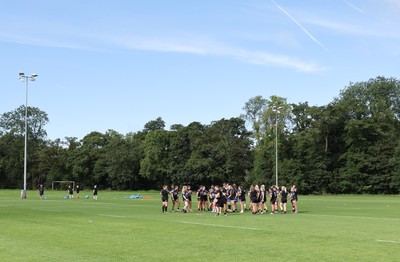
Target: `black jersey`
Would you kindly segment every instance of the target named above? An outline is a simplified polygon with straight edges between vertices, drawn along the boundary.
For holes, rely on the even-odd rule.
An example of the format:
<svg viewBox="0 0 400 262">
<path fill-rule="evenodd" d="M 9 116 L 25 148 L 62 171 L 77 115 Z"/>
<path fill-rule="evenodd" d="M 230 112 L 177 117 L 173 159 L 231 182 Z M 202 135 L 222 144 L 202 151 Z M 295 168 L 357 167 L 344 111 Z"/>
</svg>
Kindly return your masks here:
<svg viewBox="0 0 400 262">
<path fill-rule="evenodd" d="M 277 191 L 273 190 L 275 191 L 272 191 L 268 194 L 270 194 L 270 201 L 274 203 L 276 202 L 277 198 Z"/>
<path fill-rule="evenodd" d="M 186 195 L 187 199 L 190 201 L 192 201 L 192 191 L 191 190 L 187 190 Z"/>
<path fill-rule="evenodd" d="M 256 190 L 254 190 L 250 192 L 250 197 L 253 203 L 255 199 L 256 201 L 258 197 L 258 195 L 257 197 L 258 193 Z"/>
<path fill-rule="evenodd" d="M 260 198 L 259 196 L 260 201 L 265 202 L 266 202 L 266 191 L 265 190 L 261 190 L 260 193 Z"/>
<path fill-rule="evenodd" d="M 42 195 L 44 194 L 44 188 L 45 187 L 41 186 L 39 188 L 39 194 Z"/>
<path fill-rule="evenodd" d="M 94 187 L 93 191 L 93 195 L 97 195 L 97 187 Z"/>
<path fill-rule="evenodd" d="M 213 201 L 215 198 L 215 190 L 211 189 L 209 191 L 209 197 L 210 201 Z"/>
<path fill-rule="evenodd" d="M 222 191 L 220 190 L 216 190 L 215 193 L 215 198 L 218 199 L 222 199 L 224 197 Z"/>
<path fill-rule="evenodd" d="M 163 201 L 167 201 L 168 200 L 168 196 L 169 192 L 165 189 L 162 189 L 161 191 L 162 199 Z"/>
<path fill-rule="evenodd" d="M 287 191 L 282 191 L 280 192 L 281 196 L 281 202 L 287 202 L 288 191 L 287 193 Z"/>
<path fill-rule="evenodd" d="M 298 199 L 297 194 L 297 190 L 293 190 L 290 192 L 290 196 L 292 201 L 295 200 L 297 201 Z"/>
<path fill-rule="evenodd" d="M 179 193 L 179 191 L 175 189 L 174 188 L 171 192 L 172 196 L 174 200 L 178 199 Z"/>
<path fill-rule="evenodd" d="M 78 185 L 76 188 L 76 191 L 79 195 L 80 189 L 80 187 Z"/>
<path fill-rule="evenodd" d="M 198 189 L 196 193 L 198 201 L 199 199 L 200 201 L 203 193 L 203 191 L 200 187 L 200 189 Z"/>
<path fill-rule="evenodd" d="M 245 200 L 246 202 L 246 192 L 244 190 L 240 189 L 238 189 L 237 194 L 238 197 L 240 201 L 244 202 Z"/>
<path fill-rule="evenodd" d="M 68 187 L 68 192 L 71 196 L 73 194 L 73 190 L 72 187 Z"/>
<path fill-rule="evenodd" d="M 202 190 L 201 197 L 202 201 L 207 201 L 208 199 L 208 191 L 206 190 Z"/>
</svg>

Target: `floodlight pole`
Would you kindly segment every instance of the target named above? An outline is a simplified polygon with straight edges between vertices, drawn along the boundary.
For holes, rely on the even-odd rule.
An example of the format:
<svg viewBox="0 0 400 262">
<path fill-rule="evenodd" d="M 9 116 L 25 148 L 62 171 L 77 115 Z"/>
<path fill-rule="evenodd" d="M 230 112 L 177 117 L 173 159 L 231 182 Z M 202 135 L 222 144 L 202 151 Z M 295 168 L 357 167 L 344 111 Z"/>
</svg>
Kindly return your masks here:
<svg viewBox="0 0 400 262">
<path fill-rule="evenodd" d="M 20 81 L 26 82 L 25 83 L 25 90 L 26 94 L 25 105 L 25 125 L 24 146 L 24 174 L 23 189 L 21 193 L 21 198 L 26 200 L 27 196 L 26 192 L 27 190 L 27 146 L 28 142 L 27 138 L 28 134 L 28 124 L 27 126 L 28 118 L 28 82 L 31 81 L 35 81 L 37 76 L 39 76 L 37 74 L 33 74 L 30 76 L 25 76 L 25 74 L 21 72 L 20 71 L 19 76 Z"/>
<path fill-rule="evenodd" d="M 282 107 L 273 106 L 273 111 L 276 112 L 275 130 L 276 135 L 275 139 L 276 155 L 276 174 L 276 186 L 278 186 L 278 116 Z"/>
</svg>

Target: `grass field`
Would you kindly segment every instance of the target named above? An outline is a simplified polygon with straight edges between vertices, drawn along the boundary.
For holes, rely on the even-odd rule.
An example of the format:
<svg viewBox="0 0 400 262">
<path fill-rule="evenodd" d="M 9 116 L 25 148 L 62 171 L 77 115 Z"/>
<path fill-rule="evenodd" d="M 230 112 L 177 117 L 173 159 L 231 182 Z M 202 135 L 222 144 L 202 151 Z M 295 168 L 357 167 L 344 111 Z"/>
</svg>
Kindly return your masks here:
<svg viewBox="0 0 400 262">
<path fill-rule="evenodd" d="M 20 190 L 0 190 L 0 261 L 208 261 L 396 261 L 400 261 L 400 196 L 299 196 L 299 214 L 273 215 L 230 214 L 226 217 L 215 217 L 213 213 L 172 213 L 162 214 L 159 192 L 138 192 L 153 199 L 124 199 L 133 192 L 113 192 L 99 191 L 99 201 L 83 198 L 88 192 L 81 192 L 81 199 L 64 200 L 65 192 L 55 191 L 46 191 L 47 200 L 39 200 L 38 192 L 29 191 L 27 200 L 19 200 Z"/>
</svg>

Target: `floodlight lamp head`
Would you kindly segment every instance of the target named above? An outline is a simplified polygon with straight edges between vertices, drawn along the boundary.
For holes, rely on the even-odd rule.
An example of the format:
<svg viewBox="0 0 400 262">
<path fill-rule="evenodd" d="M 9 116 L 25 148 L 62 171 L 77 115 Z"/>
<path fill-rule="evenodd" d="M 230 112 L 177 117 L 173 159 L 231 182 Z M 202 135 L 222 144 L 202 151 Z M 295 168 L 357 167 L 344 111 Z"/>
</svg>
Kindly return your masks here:
<svg viewBox="0 0 400 262">
<path fill-rule="evenodd" d="M 38 75 L 34 73 L 34 74 L 31 75 L 31 77 L 36 78 Z"/>
<path fill-rule="evenodd" d="M 25 74 L 22 72 L 20 72 L 19 75 L 19 80 L 23 82 L 25 81 Z"/>
</svg>

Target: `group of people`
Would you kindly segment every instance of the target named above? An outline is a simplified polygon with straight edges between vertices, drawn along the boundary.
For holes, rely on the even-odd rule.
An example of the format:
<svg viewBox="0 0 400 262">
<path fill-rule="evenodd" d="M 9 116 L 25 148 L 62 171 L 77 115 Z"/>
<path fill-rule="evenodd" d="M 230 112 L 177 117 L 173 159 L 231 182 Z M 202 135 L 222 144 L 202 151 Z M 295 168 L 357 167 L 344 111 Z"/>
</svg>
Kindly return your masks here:
<svg viewBox="0 0 400 262">
<path fill-rule="evenodd" d="M 250 203 L 249 209 L 254 215 L 259 213 L 262 214 L 269 212 L 267 203 L 270 202 L 271 214 L 276 214 L 280 212 L 285 215 L 287 211 L 287 201 L 291 200 L 291 213 L 297 213 L 297 202 L 298 198 L 296 185 L 293 185 L 289 190 L 284 186 L 279 187 L 275 185 L 268 188 L 263 185 L 251 185 L 247 192 L 242 186 L 231 185 L 225 182 L 222 186 L 212 186 L 208 189 L 201 185 L 196 192 L 197 202 L 197 207 L 199 212 L 206 211 L 215 212 L 218 217 L 223 212 L 225 216 L 228 212 L 238 212 L 238 202 L 240 206 L 240 213 L 244 213 L 247 204 L 246 195 L 249 199 Z M 171 195 L 172 207 L 172 212 L 174 212 L 176 206 L 179 213 L 181 202 L 179 196 L 179 185 L 173 185 L 169 191 L 168 185 L 164 185 L 160 193 L 162 196 L 162 212 L 165 213 L 167 212 L 169 198 Z M 192 212 L 192 192 L 190 186 L 186 185 L 181 189 L 182 200 L 184 204 L 183 213 Z"/>
<path fill-rule="evenodd" d="M 68 199 L 70 199 L 74 198 L 74 190 L 72 185 L 69 185 L 67 189 L 68 197 Z M 44 199 L 44 193 L 45 189 L 43 185 L 44 184 L 40 184 L 38 189 L 39 193 L 40 199 Z M 98 192 L 97 185 L 94 185 L 92 192 L 94 201 L 95 200 L 97 200 L 97 194 Z M 81 196 L 79 196 L 81 189 L 79 185 L 76 185 L 75 192 L 76 190 L 76 197 L 78 198 Z"/>
</svg>

